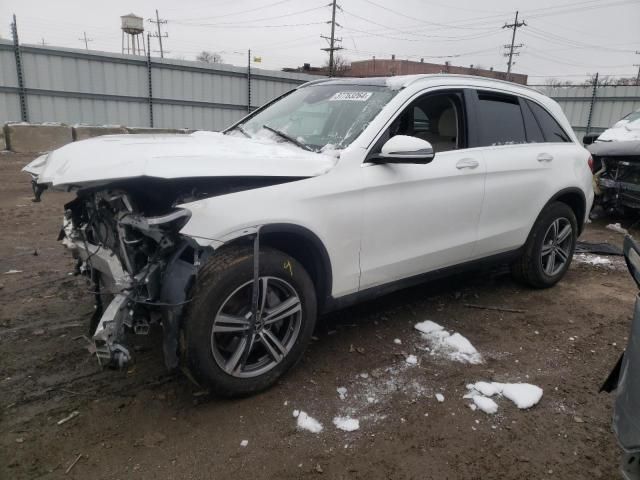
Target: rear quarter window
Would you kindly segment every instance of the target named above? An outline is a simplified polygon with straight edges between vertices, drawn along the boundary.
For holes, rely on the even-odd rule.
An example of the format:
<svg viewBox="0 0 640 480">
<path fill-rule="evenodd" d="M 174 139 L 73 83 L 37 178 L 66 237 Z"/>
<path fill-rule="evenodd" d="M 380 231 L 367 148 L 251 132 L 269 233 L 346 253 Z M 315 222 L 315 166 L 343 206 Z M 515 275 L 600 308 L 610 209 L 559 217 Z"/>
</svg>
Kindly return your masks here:
<svg viewBox="0 0 640 480">
<path fill-rule="evenodd" d="M 546 143 L 547 142 L 571 142 L 570 138 L 564 130 L 551 114 L 537 103 L 526 99 L 527 103 L 534 115 L 542 131 Z"/>
<path fill-rule="evenodd" d="M 514 96 L 489 92 L 478 92 L 478 114 L 480 126 L 480 131 L 479 146 L 495 146 L 499 145 L 527 143 L 524 122 L 518 98 Z"/>
</svg>

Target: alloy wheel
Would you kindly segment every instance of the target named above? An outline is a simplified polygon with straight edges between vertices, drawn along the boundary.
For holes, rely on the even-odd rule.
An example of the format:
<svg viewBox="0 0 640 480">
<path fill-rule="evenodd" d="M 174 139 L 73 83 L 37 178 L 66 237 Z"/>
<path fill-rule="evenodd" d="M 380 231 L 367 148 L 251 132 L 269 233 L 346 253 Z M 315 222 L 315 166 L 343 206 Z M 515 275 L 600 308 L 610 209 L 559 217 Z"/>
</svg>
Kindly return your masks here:
<svg viewBox="0 0 640 480">
<path fill-rule="evenodd" d="M 554 276 L 560 272 L 565 266 L 569 260 L 571 254 L 572 240 L 572 224 L 567 218 L 561 217 L 554 220 L 548 228 L 544 237 L 541 252 L 540 259 L 544 273 L 549 276 Z"/>
<path fill-rule="evenodd" d="M 302 321 L 302 305 L 299 295 L 289 283 L 279 278 L 265 276 L 258 279 L 258 307 L 256 313 L 252 313 L 253 280 L 241 285 L 227 297 L 216 314 L 211 331 L 211 351 L 218 366 L 229 375 L 242 378 L 256 377 L 269 371 L 278 365 L 287 355 L 293 347 L 299 335 Z"/>
</svg>

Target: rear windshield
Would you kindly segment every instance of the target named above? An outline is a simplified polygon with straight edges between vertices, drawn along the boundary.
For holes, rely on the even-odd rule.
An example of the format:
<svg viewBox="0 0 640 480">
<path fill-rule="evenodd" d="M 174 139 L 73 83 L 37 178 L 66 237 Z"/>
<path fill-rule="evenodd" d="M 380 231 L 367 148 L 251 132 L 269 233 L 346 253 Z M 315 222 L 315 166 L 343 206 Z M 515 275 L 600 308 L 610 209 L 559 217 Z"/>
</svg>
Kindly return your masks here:
<svg viewBox="0 0 640 480">
<path fill-rule="evenodd" d="M 267 135 L 279 141 L 287 141 L 275 134 L 274 130 L 284 133 L 306 148 L 317 151 L 327 148 L 341 149 L 353 142 L 397 92 L 385 86 L 380 86 L 345 84 L 320 84 L 299 88 L 239 125 L 244 133 L 253 137 Z"/>
</svg>

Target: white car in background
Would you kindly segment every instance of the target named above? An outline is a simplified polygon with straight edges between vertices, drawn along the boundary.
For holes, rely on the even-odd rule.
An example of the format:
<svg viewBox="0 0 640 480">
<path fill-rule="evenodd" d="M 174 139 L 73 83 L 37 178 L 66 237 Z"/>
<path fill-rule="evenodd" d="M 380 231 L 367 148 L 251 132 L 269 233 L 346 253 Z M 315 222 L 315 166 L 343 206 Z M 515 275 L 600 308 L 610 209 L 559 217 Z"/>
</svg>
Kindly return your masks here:
<svg viewBox="0 0 640 480">
<path fill-rule="evenodd" d="M 596 142 L 634 141 L 640 141 L 640 109 L 627 115 L 617 122 L 611 127 L 597 137 Z"/>
<path fill-rule="evenodd" d="M 307 83 L 245 117 L 223 133 L 195 133 L 190 135 L 106 136 L 69 144 L 33 162 L 24 169 L 33 175 L 37 197 L 45 187 L 75 191 L 78 197 L 67 205 L 61 239 L 75 251 L 79 271 L 93 280 L 97 307 L 91 329 L 101 364 L 123 365 L 131 359 L 125 332 L 145 334 L 154 322 L 163 326 L 165 360 L 170 369 L 183 363 L 199 383 L 222 395 L 245 395 L 267 388 L 300 359 L 320 314 L 429 279 L 488 262 L 509 262 L 515 278 L 536 288 L 551 287 L 565 275 L 593 199 L 589 154 L 579 143 L 557 103 L 534 90 L 511 83 L 475 77 L 451 75 L 422 75 L 392 78 L 328 79 Z"/>
</svg>

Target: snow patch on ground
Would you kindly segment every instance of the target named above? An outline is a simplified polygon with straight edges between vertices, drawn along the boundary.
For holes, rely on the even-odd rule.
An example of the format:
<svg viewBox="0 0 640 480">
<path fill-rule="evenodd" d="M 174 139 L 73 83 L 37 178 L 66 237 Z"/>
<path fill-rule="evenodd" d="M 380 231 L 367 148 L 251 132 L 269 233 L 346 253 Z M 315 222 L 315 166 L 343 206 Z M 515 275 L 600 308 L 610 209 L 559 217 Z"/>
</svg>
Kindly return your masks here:
<svg viewBox="0 0 640 480">
<path fill-rule="evenodd" d="M 356 375 L 349 385 L 349 392 L 345 400 L 341 402 L 336 417 L 358 418 L 360 422 L 375 423 L 386 418 L 388 414 L 387 405 L 395 395 L 402 395 L 413 400 L 432 396 L 432 390 L 419 379 L 414 378 L 415 367 L 402 359 L 389 366 L 376 368 L 368 372 L 367 376 Z"/>
<path fill-rule="evenodd" d="M 628 230 L 622 227 L 620 223 L 615 223 L 613 224 L 607 224 L 606 228 L 615 232 L 623 234 L 628 234 Z"/>
<path fill-rule="evenodd" d="M 359 429 L 359 420 L 348 417 L 335 417 L 333 420 L 334 425 L 339 429 L 344 431 L 351 432 Z"/>
<path fill-rule="evenodd" d="M 408 355 L 406 359 L 405 360 L 407 364 L 412 365 L 416 365 L 418 362 L 417 357 L 414 355 Z"/>
<path fill-rule="evenodd" d="M 600 256 L 592 254 L 585 254 L 579 253 L 581 254 L 575 254 L 574 258 L 577 263 L 582 263 L 591 265 L 596 266 L 605 265 L 607 266 L 612 265 L 612 261 L 610 259 Z"/>
<path fill-rule="evenodd" d="M 435 396 L 436 400 L 441 403 L 444 402 L 445 398 L 441 393 L 436 393 Z"/>
<path fill-rule="evenodd" d="M 247 447 L 249 442 L 247 441 L 249 440 L 243 440 L 240 442 L 240 446 L 243 447 Z"/>
<path fill-rule="evenodd" d="M 340 399 L 344 401 L 347 396 L 347 388 L 343 387 L 338 387 L 336 390 L 338 394 Z"/>
<path fill-rule="evenodd" d="M 475 382 L 477 383 L 467 385 L 468 393 L 463 397 L 472 399 L 474 403 L 478 408 L 487 413 L 496 413 L 498 406 L 489 398 L 498 395 L 504 397 L 510 400 L 520 409 L 528 409 L 536 405 L 541 399 L 544 391 L 538 386 L 526 383 L 510 383 L 488 382 Z M 487 407 L 492 411 L 488 411 L 484 408 Z M 494 410 L 491 404 L 496 405 Z M 491 403 L 487 402 L 488 399 Z"/>
<path fill-rule="evenodd" d="M 475 406 L 480 410 L 488 414 L 495 414 L 498 409 L 498 405 L 492 399 L 482 395 L 474 395 L 472 398 Z"/>
<path fill-rule="evenodd" d="M 512 401 L 520 409 L 529 409 L 538 403 L 542 397 L 544 391 L 539 387 L 531 384 L 521 383 L 517 383 L 515 384 L 504 384 L 502 392 L 502 395 Z"/>
<path fill-rule="evenodd" d="M 429 320 L 415 324 L 414 328 L 422 333 L 422 337 L 428 341 L 432 355 L 439 355 L 447 357 L 451 360 L 463 363 L 478 364 L 484 362 L 480 354 L 466 337 L 456 332 L 452 333 L 448 332 L 440 325 Z"/>
<path fill-rule="evenodd" d="M 23 273 L 21 272 L 23 271 L 19 270 L 11 269 L 3 273 L 6 275 L 11 274 Z"/>
<path fill-rule="evenodd" d="M 306 430 L 313 433 L 320 433 L 323 429 L 322 424 L 315 419 L 311 417 L 304 411 L 300 411 L 297 416 L 297 428 L 301 430 Z M 297 411 L 294 411 L 294 416 L 296 416 L 295 413 Z"/>
<path fill-rule="evenodd" d="M 435 332 L 444 330 L 444 327 L 430 320 L 428 320 L 415 324 L 414 328 L 421 332 L 425 334 L 431 334 Z"/>
</svg>

